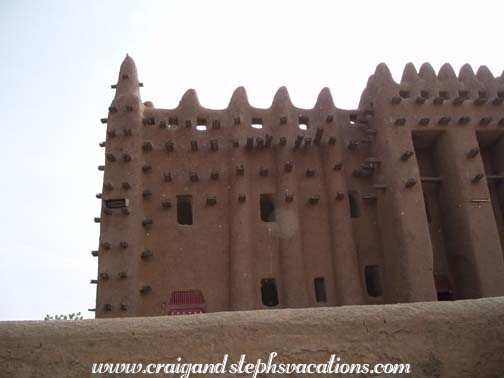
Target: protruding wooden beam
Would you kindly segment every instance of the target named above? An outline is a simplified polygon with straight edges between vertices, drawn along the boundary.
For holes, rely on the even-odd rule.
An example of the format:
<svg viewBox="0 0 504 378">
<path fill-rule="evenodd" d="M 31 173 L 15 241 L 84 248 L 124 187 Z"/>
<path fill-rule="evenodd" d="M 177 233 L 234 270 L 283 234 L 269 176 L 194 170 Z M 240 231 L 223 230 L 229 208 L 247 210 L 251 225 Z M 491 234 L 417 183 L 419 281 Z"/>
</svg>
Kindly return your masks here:
<svg viewBox="0 0 504 378">
<path fill-rule="evenodd" d="M 343 191 L 338 191 L 336 194 L 335 199 L 338 201 L 340 201 L 344 199 L 345 195 Z"/>
<path fill-rule="evenodd" d="M 315 176 L 316 170 L 312 168 L 308 168 L 305 173 L 306 175 L 306 177 L 311 177 Z"/>
<path fill-rule="evenodd" d="M 470 123 L 471 119 L 471 118 L 467 116 L 464 116 L 460 118 L 459 119 L 457 123 L 460 125 L 466 125 Z"/>
<path fill-rule="evenodd" d="M 406 151 L 405 150 L 401 156 L 400 160 L 405 161 L 409 160 L 414 154 L 414 152 L 409 150 Z"/>
<path fill-rule="evenodd" d="M 419 125 L 422 126 L 426 126 L 430 123 L 430 119 L 428 118 L 421 118 L 419 121 Z"/>
<path fill-rule="evenodd" d="M 476 157 L 479 154 L 480 150 L 480 149 L 476 147 L 474 148 L 473 148 L 466 154 L 467 158 L 472 159 Z"/>
<path fill-rule="evenodd" d="M 484 174 L 480 173 L 478 174 L 476 174 L 471 180 L 471 182 L 475 184 L 475 183 L 479 183 L 484 177 Z"/>
<path fill-rule="evenodd" d="M 284 194 L 285 202 L 289 203 L 293 201 L 294 197 L 294 194 L 286 192 Z"/>
<path fill-rule="evenodd" d="M 151 225 L 153 224 L 153 220 L 150 218 L 145 218 L 142 220 L 142 224 L 145 228 L 145 226 Z"/>
<path fill-rule="evenodd" d="M 143 151 L 148 152 L 152 151 L 153 147 L 153 146 L 152 142 L 148 141 L 144 141 L 142 147 Z"/>
<path fill-rule="evenodd" d="M 417 184 L 417 180 L 414 178 L 410 178 L 406 181 L 405 186 L 406 188 L 410 188 Z"/>
<path fill-rule="evenodd" d="M 152 292 L 152 287 L 149 285 L 143 285 L 140 289 L 140 291 L 139 289 L 140 294 L 144 295 L 149 293 Z"/>
<path fill-rule="evenodd" d="M 199 180 L 199 178 L 197 172 L 190 172 L 189 175 L 190 181 L 193 182 L 198 182 Z"/>
<path fill-rule="evenodd" d="M 126 279 L 128 276 L 126 272 L 122 271 L 118 273 L 118 277 L 121 279 Z"/>
<path fill-rule="evenodd" d="M 148 249 L 144 250 L 141 254 L 141 259 L 146 259 L 153 256 L 153 251 Z"/>
<path fill-rule="evenodd" d="M 404 126 L 406 123 L 406 119 L 404 118 L 399 118 L 395 120 L 394 125 L 397 126 Z"/>
</svg>

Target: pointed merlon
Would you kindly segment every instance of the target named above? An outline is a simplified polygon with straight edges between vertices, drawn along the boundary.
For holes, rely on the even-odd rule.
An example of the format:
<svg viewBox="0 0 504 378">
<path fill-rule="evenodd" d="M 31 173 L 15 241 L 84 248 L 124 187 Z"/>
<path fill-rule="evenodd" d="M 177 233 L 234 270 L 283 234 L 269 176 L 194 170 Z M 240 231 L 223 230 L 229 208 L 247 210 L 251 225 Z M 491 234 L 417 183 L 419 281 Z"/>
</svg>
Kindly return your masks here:
<svg viewBox="0 0 504 378">
<path fill-rule="evenodd" d="M 458 78 L 464 85 L 465 89 L 470 90 L 479 90 L 483 87 L 482 86 L 475 74 L 472 68 L 469 64 L 465 64 L 461 67 Z"/>
<path fill-rule="evenodd" d="M 437 76 L 433 68 L 428 62 L 422 64 L 419 71 L 419 77 L 423 79 L 428 82 L 432 83 L 437 81 Z"/>
<path fill-rule="evenodd" d="M 495 78 L 492 73 L 487 66 L 483 65 L 484 66 L 480 66 L 477 72 L 477 77 L 481 82 L 486 83 L 490 83 L 494 82 Z"/>
<path fill-rule="evenodd" d="M 459 72 L 459 77 L 458 75 L 459 80 L 472 80 L 475 78 L 475 74 L 471 66 L 472 65 L 465 63 L 461 68 Z"/>
<path fill-rule="evenodd" d="M 389 69 L 385 63 L 380 63 L 376 68 L 374 75 L 374 76 L 382 82 L 387 83 L 396 84 L 393 78 Z"/>
<path fill-rule="evenodd" d="M 247 94 L 245 89 L 243 86 L 239 86 L 241 87 L 236 88 L 232 95 L 232 96 L 228 105 L 228 108 L 236 108 L 238 109 L 242 107 L 250 107 Z"/>
<path fill-rule="evenodd" d="M 193 89 L 188 89 L 184 94 L 181 99 L 179 104 L 179 108 L 190 110 L 196 110 L 201 108 L 201 107 L 196 91 Z"/>
<path fill-rule="evenodd" d="M 137 70 L 136 65 L 133 59 L 129 55 L 128 54 L 121 64 L 118 82 L 116 86 L 116 90 L 115 99 L 123 95 L 128 94 L 134 95 L 140 98 L 139 87 L 139 83 Z"/>
<path fill-rule="evenodd" d="M 291 101 L 290 96 L 286 87 L 282 85 L 277 91 L 273 99 L 271 107 L 272 109 L 274 108 L 278 110 L 290 109 L 294 106 L 293 105 Z"/>
<path fill-rule="evenodd" d="M 332 95 L 329 88 L 328 87 L 324 87 L 319 94 L 315 105 L 315 109 L 320 110 L 333 110 L 335 107 Z"/>
<path fill-rule="evenodd" d="M 455 72 L 453 68 L 449 63 L 444 63 L 441 67 L 438 73 L 438 76 L 439 80 L 445 81 L 452 80 L 457 80 L 457 77 Z"/>
<path fill-rule="evenodd" d="M 401 84 L 404 83 L 413 83 L 419 80 L 419 77 L 416 70 L 415 66 L 410 62 L 405 66 L 401 80 Z"/>
</svg>

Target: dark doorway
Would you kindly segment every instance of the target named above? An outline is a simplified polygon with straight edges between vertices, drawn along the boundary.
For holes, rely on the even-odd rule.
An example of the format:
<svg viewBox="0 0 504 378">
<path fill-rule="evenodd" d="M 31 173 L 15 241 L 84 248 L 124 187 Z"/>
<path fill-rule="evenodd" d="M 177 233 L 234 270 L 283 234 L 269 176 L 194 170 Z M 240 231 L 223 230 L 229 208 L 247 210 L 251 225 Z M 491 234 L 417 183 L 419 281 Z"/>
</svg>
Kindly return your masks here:
<svg viewBox="0 0 504 378">
<path fill-rule="evenodd" d="M 272 278 L 261 279 L 261 292 L 262 302 L 265 306 L 272 307 L 277 306 L 279 302 L 278 299 L 278 295 L 277 291 L 276 280 Z"/>
<path fill-rule="evenodd" d="M 318 277 L 314 279 L 314 284 L 316 300 L 319 303 L 323 303 L 327 302 L 325 283 L 324 277 Z"/>
<path fill-rule="evenodd" d="M 365 278 L 367 291 L 369 296 L 374 297 L 379 297 L 383 295 L 383 290 L 380 269 L 378 265 L 369 265 L 365 267 Z"/>
</svg>

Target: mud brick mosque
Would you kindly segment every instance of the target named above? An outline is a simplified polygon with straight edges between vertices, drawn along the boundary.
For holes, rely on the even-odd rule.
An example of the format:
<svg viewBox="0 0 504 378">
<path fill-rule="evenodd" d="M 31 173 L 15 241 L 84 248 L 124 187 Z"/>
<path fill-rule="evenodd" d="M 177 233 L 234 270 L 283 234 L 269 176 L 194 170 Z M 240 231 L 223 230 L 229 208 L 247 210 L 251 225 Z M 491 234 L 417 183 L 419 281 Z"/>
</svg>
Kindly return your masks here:
<svg viewBox="0 0 504 378">
<path fill-rule="evenodd" d="M 251 107 L 244 88 L 235 89 L 227 109 L 213 110 L 200 106 L 195 90 L 187 91 L 176 109 L 158 109 L 150 102 L 142 102 L 136 65 L 128 55 L 121 65 L 115 96 L 102 123 L 106 124 L 105 165 L 98 167 L 104 174 L 101 204 L 99 248 L 92 253 L 98 260 L 96 307 L 96 317 L 154 316 L 274 308 L 291 308 L 467 299 L 504 295 L 504 75 L 496 78 L 484 65 L 475 73 L 468 64 L 462 67 L 457 77 L 449 63 L 442 66 L 437 74 L 429 64 L 423 64 L 417 72 L 412 64 L 406 65 L 400 84 L 395 82 L 385 64 L 380 64 L 369 79 L 357 110 L 343 110 L 335 107 L 329 89 L 323 88 L 313 109 L 303 109 L 293 106 L 286 88 L 279 88 L 269 109 Z"/>
</svg>

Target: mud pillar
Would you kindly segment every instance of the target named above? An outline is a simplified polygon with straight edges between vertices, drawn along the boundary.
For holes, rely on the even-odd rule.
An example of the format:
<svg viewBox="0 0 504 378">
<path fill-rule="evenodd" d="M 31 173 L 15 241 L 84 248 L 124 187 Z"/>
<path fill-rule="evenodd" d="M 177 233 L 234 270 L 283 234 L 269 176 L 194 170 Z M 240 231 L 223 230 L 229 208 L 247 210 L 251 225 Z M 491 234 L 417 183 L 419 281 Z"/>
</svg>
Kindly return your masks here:
<svg viewBox="0 0 504 378">
<path fill-rule="evenodd" d="M 497 296 L 504 295 L 504 263 L 501 251 L 500 241 L 491 203 L 487 184 L 484 178 L 477 180 L 477 176 L 484 173 L 484 168 L 482 160 L 479 154 L 473 158 L 467 158 L 467 152 L 479 144 L 473 129 L 469 127 L 448 130 L 438 138 L 435 154 L 443 182 L 440 192 L 441 210 L 445 225 L 446 244 L 448 260 L 455 278 L 457 297 L 463 299 Z"/>
<path fill-rule="evenodd" d="M 385 286 L 384 295 L 386 303 L 433 301 L 437 299 L 433 273 L 433 253 L 424 204 L 423 194 L 417 161 L 414 156 L 405 162 L 400 159 L 405 151 L 414 151 L 411 131 L 408 126 L 397 126 L 389 116 L 376 112 L 376 125 L 377 133 L 374 153 L 382 162 L 375 175 L 375 184 L 387 184 L 387 188 L 378 195 L 377 210 L 384 254 L 384 280 Z"/>
<path fill-rule="evenodd" d="M 357 253 L 352 226 L 352 221 L 349 215 L 350 213 L 349 202 L 347 198 L 347 187 L 344 173 L 342 165 L 343 160 L 342 151 L 343 146 L 336 144 L 329 144 L 322 147 L 322 159 L 329 204 L 328 209 L 329 213 L 331 236 L 331 246 L 337 301 L 338 305 L 363 304 L 363 294 L 358 264 Z M 342 141 L 338 134 L 337 141 Z"/>
<path fill-rule="evenodd" d="M 251 310 L 256 308 L 255 300 L 256 296 L 255 267 L 253 249 L 252 220 L 252 201 L 250 187 L 250 168 L 247 164 L 247 154 L 245 150 L 246 133 L 244 129 L 243 118 L 249 117 L 248 112 L 249 107 L 245 90 L 240 87 L 234 93 L 229 106 L 231 118 L 229 122 L 235 126 L 234 136 L 228 160 L 229 166 L 228 171 L 230 188 L 229 197 L 230 257 L 230 310 Z"/>
<path fill-rule="evenodd" d="M 278 205 L 277 216 L 279 235 L 280 263 L 280 268 L 283 285 L 283 295 L 285 299 L 285 307 L 290 308 L 303 307 L 307 307 L 309 303 L 308 300 L 303 257 L 299 215 L 299 195 L 298 193 L 295 169 L 292 165 L 294 164 L 294 157 L 290 146 L 276 146 L 277 182 L 277 201 Z"/>
</svg>

